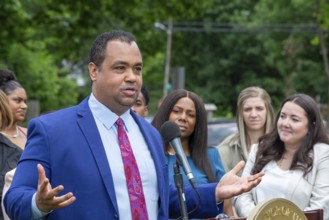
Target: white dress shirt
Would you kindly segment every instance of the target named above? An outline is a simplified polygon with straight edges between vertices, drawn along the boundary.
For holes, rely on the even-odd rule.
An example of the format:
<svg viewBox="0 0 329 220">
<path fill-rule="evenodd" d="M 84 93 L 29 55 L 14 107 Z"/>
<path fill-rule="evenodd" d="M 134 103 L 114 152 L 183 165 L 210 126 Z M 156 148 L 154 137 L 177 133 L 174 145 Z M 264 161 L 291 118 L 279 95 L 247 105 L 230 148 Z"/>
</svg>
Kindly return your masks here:
<svg viewBox="0 0 329 220">
<path fill-rule="evenodd" d="M 120 219 L 131 220 L 131 212 L 129 202 L 129 198 L 124 169 L 122 158 L 117 135 L 118 135 L 117 127 L 115 123 L 118 118 L 118 116 L 101 103 L 91 94 L 89 101 L 89 105 L 96 122 L 107 156 L 113 178 L 113 182 L 118 205 Z M 125 127 L 139 170 L 142 182 L 144 194 L 146 202 L 149 219 L 157 219 L 159 194 L 155 168 L 153 160 L 150 152 L 138 125 L 130 114 L 130 110 L 129 110 L 120 116 L 124 123 Z"/>
</svg>

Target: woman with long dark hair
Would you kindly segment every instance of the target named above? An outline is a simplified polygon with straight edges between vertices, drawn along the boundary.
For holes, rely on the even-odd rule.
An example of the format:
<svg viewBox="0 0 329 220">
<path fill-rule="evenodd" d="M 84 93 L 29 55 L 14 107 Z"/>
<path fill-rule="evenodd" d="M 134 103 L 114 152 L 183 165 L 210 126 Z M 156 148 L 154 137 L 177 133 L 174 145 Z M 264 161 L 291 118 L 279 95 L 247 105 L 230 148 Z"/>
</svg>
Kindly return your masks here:
<svg viewBox="0 0 329 220">
<path fill-rule="evenodd" d="M 207 140 L 207 115 L 204 104 L 200 97 L 194 93 L 183 89 L 179 89 L 174 91 L 166 96 L 162 102 L 151 124 L 159 130 L 162 125 L 167 121 L 172 121 L 178 124 L 181 132 L 181 141 L 183 149 L 191 168 L 196 184 L 218 182 L 225 173 L 219 154 L 216 148 L 208 147 Z M 169 182 L 174 184 L 173 173 L 173 167 L 176 162 L 175 153 L 174 149 L 171 148 L 170 145 L 165 145 L 164 150 L 168 161 L 169 171 Z M 233 212 L 230 205 L 226 206 L 224 202 L 224 211 L 231 215 Z M 183 175 L 183 180 L 185 184 L 189 182 L 188 181 L 185 175 Z"/>
</svg>

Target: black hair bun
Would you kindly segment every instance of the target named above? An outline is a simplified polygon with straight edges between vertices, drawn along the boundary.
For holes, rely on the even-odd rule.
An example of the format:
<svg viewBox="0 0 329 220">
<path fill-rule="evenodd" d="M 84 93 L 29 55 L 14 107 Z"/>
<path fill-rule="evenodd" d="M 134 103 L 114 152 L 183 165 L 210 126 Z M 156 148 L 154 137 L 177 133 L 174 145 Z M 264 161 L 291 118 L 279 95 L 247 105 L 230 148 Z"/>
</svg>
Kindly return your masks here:
<svg viewBox="0 0 329 220">
<path fill-rule="evenodd" d="M 12 80 L 16 80 L 15 81 L 17 80 L 16 77 L 15 73 L 13 71 L 6 69 L 0 69 L 0 85 L 2 85 Z"/>
</svg>

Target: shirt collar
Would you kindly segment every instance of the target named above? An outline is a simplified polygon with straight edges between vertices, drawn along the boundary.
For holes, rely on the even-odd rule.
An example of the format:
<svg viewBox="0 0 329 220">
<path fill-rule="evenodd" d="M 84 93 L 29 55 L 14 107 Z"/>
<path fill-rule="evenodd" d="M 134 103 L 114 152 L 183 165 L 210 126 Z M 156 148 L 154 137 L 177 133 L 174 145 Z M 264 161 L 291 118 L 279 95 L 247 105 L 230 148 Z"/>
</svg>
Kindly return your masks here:
<svg viewBox="0 0 329 220">
<path fill-rule="evenodd" d="M 91 110 L 94 116 L 95 117 L 109 130 L 115 123 L 119 116 L 113 112 L 103 104 L 97 100 L 95 96 L 91 93 L 90 97 L 88 102 Z M 130 109 L 128 110 L 120 116 L 124 123 L 126 129 L 127 131 L 127 126 L 129 121 L 132 116 L 130 114 Z"/>
</svg>

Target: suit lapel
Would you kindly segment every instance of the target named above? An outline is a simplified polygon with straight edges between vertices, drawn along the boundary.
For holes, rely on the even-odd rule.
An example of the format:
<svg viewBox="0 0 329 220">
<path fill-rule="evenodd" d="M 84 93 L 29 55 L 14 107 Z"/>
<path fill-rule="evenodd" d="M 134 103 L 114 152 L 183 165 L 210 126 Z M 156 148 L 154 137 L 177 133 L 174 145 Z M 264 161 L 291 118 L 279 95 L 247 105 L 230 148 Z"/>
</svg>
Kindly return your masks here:
<svg viewBox="0 0 329 220">
<path fill-rule="evenodd" d="M 293 172 L 292 170 L 292 177 L 290 179 L 288 186 L 286 190 L 287 199 L 291 200 L 295 197 L 294 195 L 298 189 L 299 184 L 300 182 L 303 178 L 303 172 L 299 170 L 298 171 L 294 170 Z M 297 193 L 299 193 L 298 191 Z"/>
<path fill-rule="evenodd" d="M 155 166 L 157 177 L 158 188 L 160 199 L 159 204 L 164 204 L 169 201 L 167 201 L 167 196 L 168 191 L 167 191 L 169 182 L 168 181 L 168 174 L 167 165 L 165 161 L 165 158 L 163 150 L 163 144 L 161 140 L 162 140 L 160 135 L 156 136 L 157 133 L 151 131 L 150 123 L 140 118 L 132 111 L 130 111 L 134 119 L 138 125 L 148 146 L 149 151 L 150 151 Z M 167 207 L 168 206 L 160 206 L 159 209 L 163 208 L 162 212 L 168 212 Z M 159 210 L 159 213 L 161 213 L 161 210 Z"/>
<path fill-rule="evenodd" d="M 144 123 L 135 113 L 131 111 L 131 114 L 135 120 L 139 127 L 147 144 L 149 150 L 153 159 L 153 161 L 158 161 L 158 158 L 161 153 L 162 155 L 162 152 L 159 152 L 159 149 L 155 147 L 157 144 L 154 140 L 150 135 L 150 132 L 147 132 L 148 128 L 147 129 L 145 125 L 142 124 Z M 158 182 L 159 180 L 159 176 L 158 174 L 163 172 L 162 170 L 161 163 L 158 163 L 154 162 L 158 178 Z M 163 151 L 162 145 L 159 145 L 160 149 Z M 146 123 L 148 123 L 149 122 L 144 122 Z"/>
<path fill-rule="evenodd" d="M 78 112 L 78 124 L 81 129 L 90 148 L 95 160 L 98 167 L 98 171 L 99 171 L 107 191 L 107 192 L 116 211 L 118 213 L 117 201 L 116 199 L 114 187 L 113 180 L 111 172 L 104 147 L 99 133 L 97 127 L 96 123 L 89 107 L 88 102 L 89 97 L 79 105 Z"/>
</svg>

